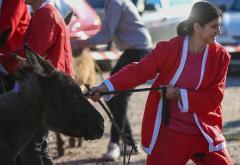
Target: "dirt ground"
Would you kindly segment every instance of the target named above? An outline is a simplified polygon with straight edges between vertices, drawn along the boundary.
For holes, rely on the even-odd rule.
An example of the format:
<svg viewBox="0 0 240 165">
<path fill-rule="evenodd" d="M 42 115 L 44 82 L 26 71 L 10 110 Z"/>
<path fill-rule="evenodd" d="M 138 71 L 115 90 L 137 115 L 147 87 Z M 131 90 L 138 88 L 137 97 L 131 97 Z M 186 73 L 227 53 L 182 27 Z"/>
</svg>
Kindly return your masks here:
<svg viewBox="0 0 240 165">
<path fill-rule="evenodd" d="M 233 160 L 236 165 L 240 164 L 240 76 L 229 76 L 227 80 L 227 86 L 223 102 L 223 111 L 224 127 L 223 131 L 227 139 L 227 148 Z M 115 162 L 105 162 L 102 158 L 102 156 L 106 151 L 109 138 L 110 122 L 106 115 L 100 106 L 94 103 L 93 103 L 104 117 L 105 119 L 105 129 L 104 136 L 100 140 L 90 141 L 85 141 L 81 147 L 71 148 L 68 147 L 68 137 L 62 136 L 65 140 L 65 151 L 64 156 L 60 157 L 55 157 L 54 160 L 57 165 L 114 165 L 123 164 L 123 157 L 121 157 L 119 161 Z M 144 107 L 145 101 L 146 103 L 147 92 L 133 94 L 130 101 L 128 114 L 136 141 L 140 142 L 141 119 L 142 119 Z M 146 156 L 145 152 L 140 152 L 139 154 L 131 156 L 131 164 L 135 164 L 138 165 L 145 164 Z M 53 156 L 57 156 L 56 153 L 55 138 L 54 133 L 50 132 L 49 140 L 49 144 L 50 151 Z M 150 86 L 146 84 L 139 87 L 146 87 Z M 192 164 L 190 161 L 188 164 Z"/>
</svg>

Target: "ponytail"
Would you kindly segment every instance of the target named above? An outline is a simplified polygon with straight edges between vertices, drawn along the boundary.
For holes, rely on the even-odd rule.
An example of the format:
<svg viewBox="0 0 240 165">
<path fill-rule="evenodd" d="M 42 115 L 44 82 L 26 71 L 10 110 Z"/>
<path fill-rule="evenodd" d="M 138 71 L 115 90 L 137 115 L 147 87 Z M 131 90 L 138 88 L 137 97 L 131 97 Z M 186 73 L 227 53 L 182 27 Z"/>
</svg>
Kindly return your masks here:
<svg viewBox="0 0 240 165">
<path fill-rule="evenodd" d="M 178 36 L 185 36 L 189 34 L 188 25 L 188 21 L 186 20 L 178 24 L 177 28 L 177 32 Z"/>
</svg>

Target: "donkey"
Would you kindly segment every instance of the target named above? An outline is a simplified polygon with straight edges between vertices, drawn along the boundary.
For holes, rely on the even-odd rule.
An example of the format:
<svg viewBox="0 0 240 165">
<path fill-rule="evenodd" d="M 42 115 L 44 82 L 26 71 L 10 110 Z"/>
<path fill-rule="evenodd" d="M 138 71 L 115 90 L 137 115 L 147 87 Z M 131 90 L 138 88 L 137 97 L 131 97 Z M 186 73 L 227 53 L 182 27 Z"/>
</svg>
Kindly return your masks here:
<svg viewBox="0 0 240 165">
<path fill-rule="evenodd" d="M 15 159 L 20 152 L 33 135 L 37 127 L 41 124 L 50 130 L 74 137 L 83 138 L 86 140 L 92 140 L 101 138 L 104 131 L 104 119 L 100 114 L 88 101 L 83 95 L 79 86 L 71 77 L 59 71 L 55 70 L 51 64 L 31 50 L 29 47 L 25 46 L 26 58 L 29 65 L 20 69 L 17 78 L 20 83 L 20 89 L 17 91 L 10 91 L 3 95 L 0 95 L 0 164 L 9 165 L 15 165 Z"/>
</svg>

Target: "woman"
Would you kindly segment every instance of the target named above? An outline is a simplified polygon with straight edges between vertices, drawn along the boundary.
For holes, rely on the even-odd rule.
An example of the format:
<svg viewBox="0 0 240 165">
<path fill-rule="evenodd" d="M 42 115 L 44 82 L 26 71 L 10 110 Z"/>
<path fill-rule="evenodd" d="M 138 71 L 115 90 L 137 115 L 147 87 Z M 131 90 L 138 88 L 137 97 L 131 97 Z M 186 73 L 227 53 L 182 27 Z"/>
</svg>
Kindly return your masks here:
<svg viewBox="0 0 240 165">
<path fill-rule="evenodd" d="M 184 165 L 190 159 L 199 164 L 232 164 L 231 159 L 226 149 L 226 143 L 221 131 L 222 127 L 222 114 L 221 103 L 223 96 L 225 86 L 227 70 L 230 60 L 230 56 L 223 47 L 216 42 L 216 36 L 220 33 L 221 13 L 218 9 L 209 3 L 204 1 L 195 3 L 187 20 L 179 24 L 177 31 L 179 36 L 174 38 L 169 41 L 159 42 L 156 47 L 151 53 L 138 63 L 133 63 L 127 66 L 106 80 L 100 85 L 91 89 L 92 98 L 95 102 L 101 97 L 100 92 L 104 91 L 121 90 L 132 88 L 156 77 L 152 87 L 167 86 L 168 109 L 170 116 L 170 122 L 167 126 L 162 120 L 162 101 L 161 92 L 155 91 L 150 91 L 147 101 L 142 126 L 142 142 L 143 148 L 148 155 L 147 160 L 147 164 L 173 164 L 171 165 L 180 164 Z"/>
</svg>

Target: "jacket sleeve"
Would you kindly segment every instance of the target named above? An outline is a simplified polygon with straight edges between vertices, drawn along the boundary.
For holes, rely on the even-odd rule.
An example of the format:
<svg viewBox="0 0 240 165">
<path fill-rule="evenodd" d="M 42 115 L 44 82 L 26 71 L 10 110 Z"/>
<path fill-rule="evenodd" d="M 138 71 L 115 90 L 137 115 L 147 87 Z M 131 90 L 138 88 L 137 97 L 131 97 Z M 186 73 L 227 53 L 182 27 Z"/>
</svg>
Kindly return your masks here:
<svg viewBox="0 0 240 165">
<path fill-rule="evenodd" d="M 158 43 L 155 49 L 148 55 L 139 62 L 140 63 L 134 62 L 128 65 L 110 77 L 109 80 L 112 83 L 115 90 L 120 90 L 132 88 L 136 86 L 140 85 L 144 83 L 148 80 L 153 79 L 156 75 L 157 73 L 161 72 L 161 70 L 166 62 L 168 57 L 167 54 L 168 46 L 168 42 L 162 42 Z"/>
<path fill-rule="evenodd" d="M 7 38 L 6 36 L 5 42 L 9 40 L 12 36 L 14 33 L 14 32 L 18 26 L 19 22 L 20 22 L 21 18 L 25 13 L 27 9 L 26 4 L 25 6 L 24 0 L 16 1 L 18 0 L 12 0 L 13 3 L 10 3 L 6 5 L 3 5 L 7 7 L 1 10 L 3 10 L 1 18 L 5 20 L 2 20 L 2 21 L 0 25 L 0 37 L 1 39 L 3 34 L 4 36 L 4 32 L 8 31 Z"/>
<path fill-rule="evenodd" d="M 25 43 L 29 45 L 33 50 L 39 54 L 39 55 L 44 56 L 45 52 L 55 43 L 58 32 L 58 30 L 56 27 L 56 21 L 50 13 L 49 15 L 49 11 L 41 9 L 40 10 L 42 11 L 37 11 L 32 18 L 30 26 L 30 30 L 25 39 Z M 18 54 L 23 57 L 25 57 L 25 52 L 23 46 L 21 49 L 17 51 L 17 55 Z"/>
<path fill-rule="evenodd" d="M 224 54 L 221 59 L 220 62 L 217 75 L 216 74 L 215 80 L 211 83 L 207 89 L 197 90 L 180 89 L 180 90 L 182 101 L 183 108 L 182 112 L 191 112 L 195 113 L 206 114 L 215 110 L 216 109 L 220 106 L 223 99 L 224 92 L 228 67 L 230 60 L 230 55 L 226 52 L 224 52 Z"/>
</svg>

